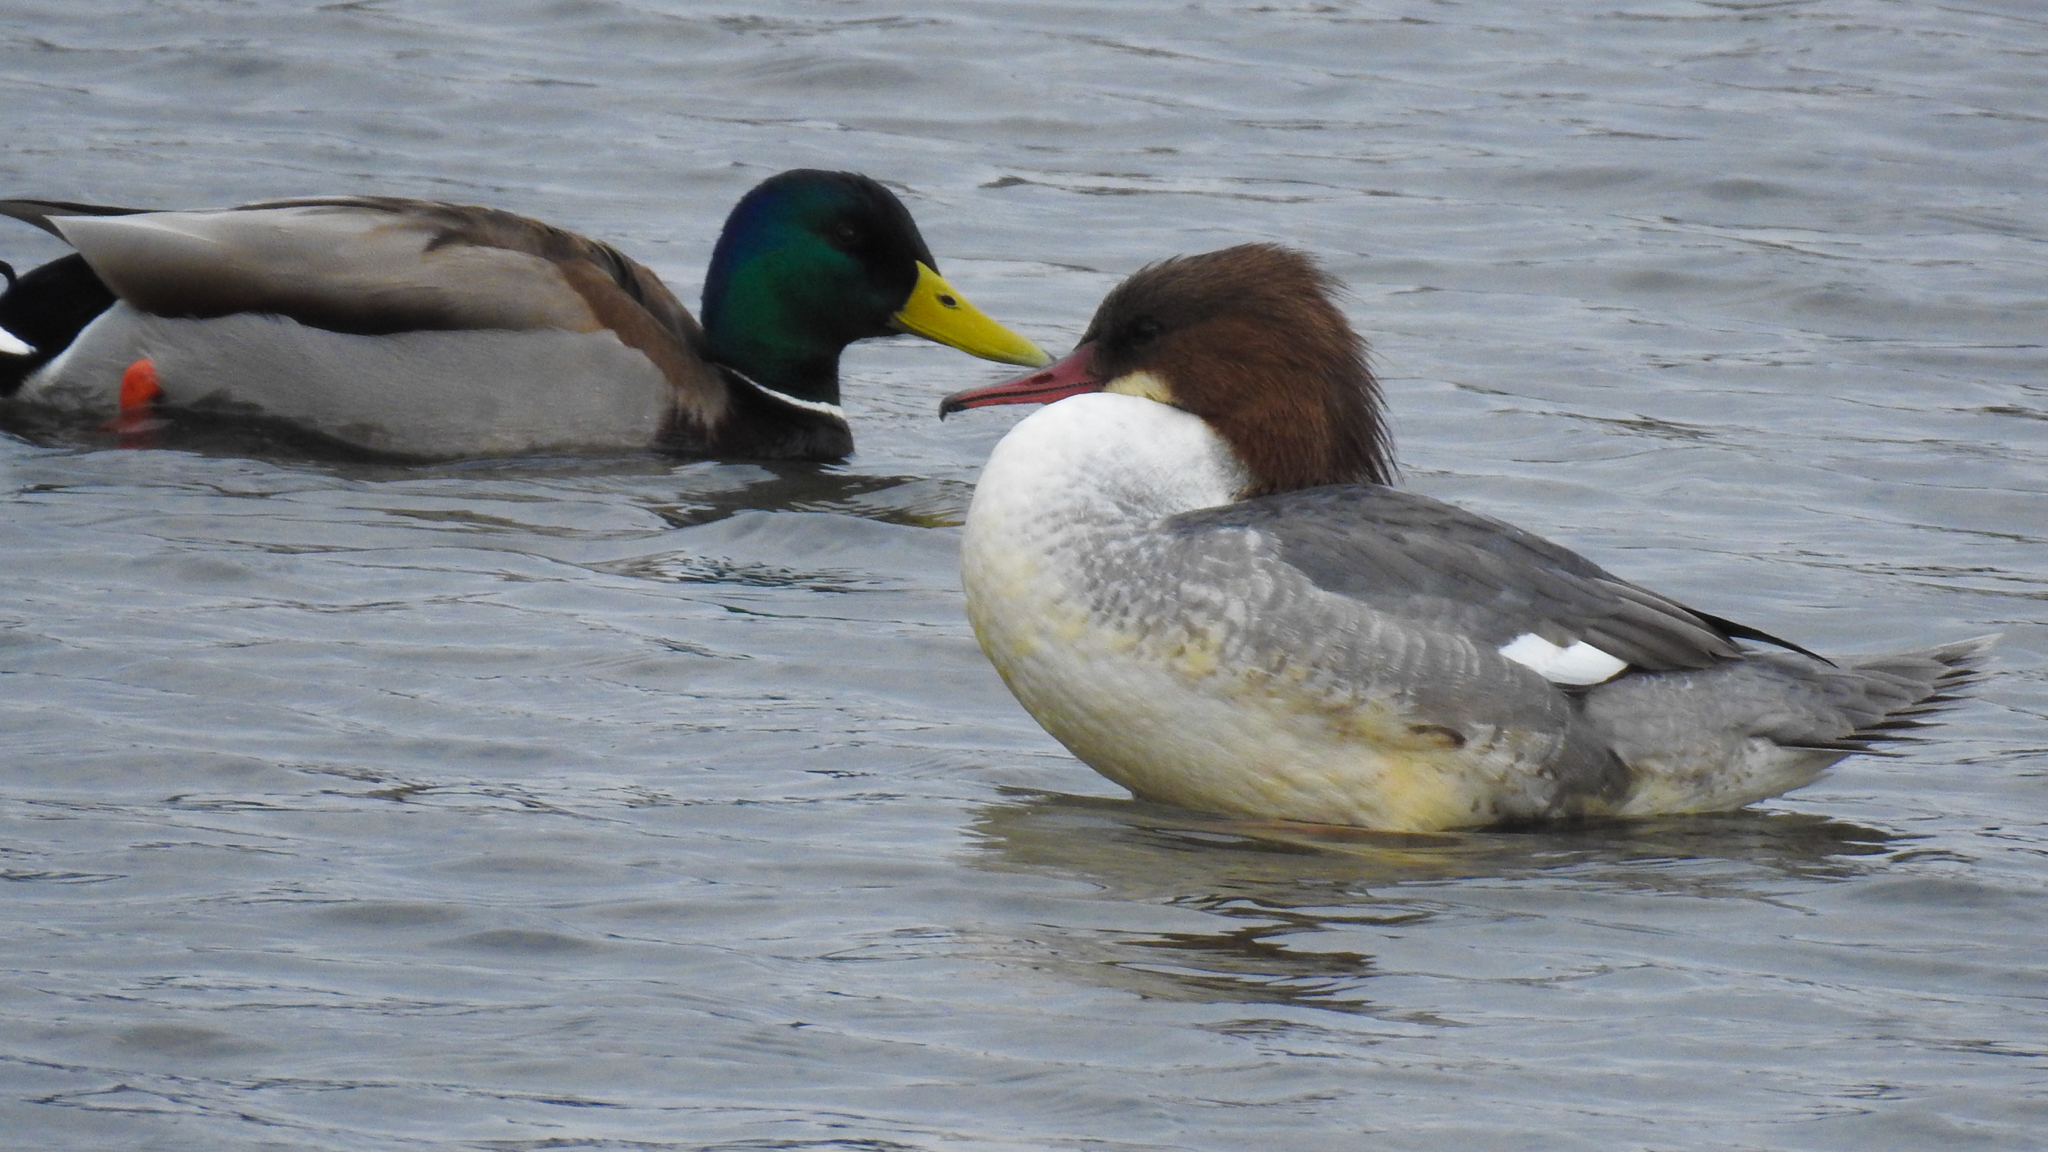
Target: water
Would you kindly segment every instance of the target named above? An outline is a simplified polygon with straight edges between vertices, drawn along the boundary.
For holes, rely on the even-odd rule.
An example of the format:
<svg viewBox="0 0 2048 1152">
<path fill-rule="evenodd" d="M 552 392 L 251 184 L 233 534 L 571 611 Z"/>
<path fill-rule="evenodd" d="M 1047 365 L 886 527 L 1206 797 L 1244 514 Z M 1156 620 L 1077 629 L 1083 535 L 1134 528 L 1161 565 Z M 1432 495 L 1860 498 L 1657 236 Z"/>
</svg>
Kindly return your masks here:
<svg viewBox="0 0 2048 1152">
<path fill-rule="evenodd" d="M 1247 4 L 834 3 L 12 3 L 0 12 L 0 189 L 162 207 L 371 190 L 495 204 L 615 240 L 693 298 L 723 211 L 759 177 L 790 166 L 856 167 L 901 186 L 950 278 L 996 317 L 1064 349 L 1110 284 L 1151 258 L 1261 238 L 1307 246 L 1345 280 L 1385 377 L 1409 484 L 1563 539 L 1645 584 L 1829 652 L 2006 633 L 1997 674 L 1926 743 L 1743 814 L 1614 828 L 1434 837 L 1281 836 L 1129 800 L 1066 756 L 1008 699 L 963 625 L 951 556 L 974 473 L 1014 412 L 933 421 L 936 399 L 996 371 L 918 342 L 861 345 L 845 364 L 860 456 L 840 467 L 553 459 L 405 468 L 324 460 L 250 437 L 192 437 L 152 452 L 63 437 L 1 437 L 0 732 L 0 1126 L 19 1149 L 1820 1149 L 2038 1148 L 2048 1112 L 2048 738 L 2048 379 L 2045 23 L 2032 3 Z M 0 255 L 25 268 L 61 249 L 10 225 Z"/>
</svg>

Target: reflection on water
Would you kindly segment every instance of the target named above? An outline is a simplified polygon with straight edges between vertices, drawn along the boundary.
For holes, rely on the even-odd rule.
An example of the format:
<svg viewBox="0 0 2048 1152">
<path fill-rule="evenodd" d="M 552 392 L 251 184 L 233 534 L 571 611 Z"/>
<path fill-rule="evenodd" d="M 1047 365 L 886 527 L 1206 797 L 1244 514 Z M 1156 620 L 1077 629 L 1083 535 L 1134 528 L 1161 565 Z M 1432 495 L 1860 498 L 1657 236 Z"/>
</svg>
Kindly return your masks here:
<svg viewBox="0 0 2048 1152">
<path fill-rule="evenodd" d="M 1446 890 L 1467 882 L 1566 882 L 1578 889 L 1697 900 L 1770 899 L 1775 882 L 1851 880 L 1910 853 L 1911 838 L 1809 814 L 1752 812 L 1533 831 L 1412 834 L 1287 825 L 1215 817 L 1141 802 L 1026 793 L 982 809 L 972 825 L 979 842 L 966 861 L 976 868 L 1034 872 L 1086 881 L 1106 900 L 1158 903 L 1199 910 L 1215 928 L 1153 934 L 1052 930 L 1031 940 L 1034 948 L 1080 977 L 1147 995 L 1206 1002 L 1276 1002 L 1371 1011 L 1375 954 L 1318 943 L 1334 932 L 1348 940 L 1422 930 L 1439 916 L 1460 914 Z"/>
<path fill-rule="evenodd" d="M 975 858 L 981 866 L 1024 867 L 1082 875 L 1125 897 L 1201 900 L 1205 890 L 1233 900 L 1258 890 L 1257 900 L 1281 909 L 1303 903 L 1283 894 L 1293 888 L 1378 887 L 1451 880 L 1523 878 L 1572 869 L 1591 882 L 1654 891 L 1703 893 L 1717 881 L 1710 877 L 1688 879 L 1653 867 L 1664 861 L 1713 861 L 1742 866 L 1749 877 L 1773 875 L 1806 879 L 1843 879 L 1865 873 L 1869 858 L 1892 859 L 1913 838 L 1805 813 L 1749 811 L 1670 819 L 1599 823 L 1531 830 L 1424 833 L 1393 833 L 1232 819 L 1137 801 L 1027 794 L 1024 798 L 986 807 L 973 824 L 991 856 Z"/>
<path fill-rule="evenodd" d="M 745 511 L 778 510 L 843 514 L 911 527 L 956 527 L 963 523 L 972 488 L 965 484 L 914 476 L 852 473 L 831 465 L 777 462 L 754 465 L 761 475 L 736 483 L 729 469 L 706 474 L 702 490 L 686 490 L 679 502 L 654 506 L 654 511 L 673 527 L 682 528 L 715 522 Z"/>
</svg>

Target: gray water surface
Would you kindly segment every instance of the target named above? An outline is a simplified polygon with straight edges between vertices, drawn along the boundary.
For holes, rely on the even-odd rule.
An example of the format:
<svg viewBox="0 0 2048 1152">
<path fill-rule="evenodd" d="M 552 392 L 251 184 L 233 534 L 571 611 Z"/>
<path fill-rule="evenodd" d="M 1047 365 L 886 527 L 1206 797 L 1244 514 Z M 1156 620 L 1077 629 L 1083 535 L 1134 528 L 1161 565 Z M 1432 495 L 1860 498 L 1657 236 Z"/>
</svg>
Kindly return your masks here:
<svg viewBox="0 0 2048 1152">
<path fill-rule="evenodd" d="M 953 562 L 978 464 L 1018 412 L 933 419 L 938 397 L 1000 371 L 917 341 L 860 345 L 844 364 L 860 455 L 841 467 L 566 458 L 405 467 L 325 459 L 253 434 L 187 431 L 148 451 L 72 434 L 0 436 L 0 1119 L 8 1148 L 258 1150 L 2011 1149 L 2048 1146 L 2048 349 L 2048 17 L 2033 2 L 1185 3 L 180 2 L 12 2 L 0 10 L 0 193 L 171 207 L 368 191 L 495 204 L 613 240 L 693 299 L 725 209 L 759 178 L 794 165 L 862 169 L 901 189 L 951 280 L 995 316 L 1063 350 L 1110 285 L 1150 259 L 1258 239 L 1307 247 L 1352 287 L 1351 316 L 1374 340 L 1410 486 L 1524 524 L 1688 603 L 1838 653 L 2005 632 L 1997 673 L 1924 744 L 1847 762 L 1819 785 L 1741 814 L 1627 826 L 1423 837 L 1284 833 L 1133 802 L 1066 755 L 1008 697 L 965 628 Z M 63 250 L 30 227 L 4 228 L 0 256 L 24 269 Z"/>
</svg>

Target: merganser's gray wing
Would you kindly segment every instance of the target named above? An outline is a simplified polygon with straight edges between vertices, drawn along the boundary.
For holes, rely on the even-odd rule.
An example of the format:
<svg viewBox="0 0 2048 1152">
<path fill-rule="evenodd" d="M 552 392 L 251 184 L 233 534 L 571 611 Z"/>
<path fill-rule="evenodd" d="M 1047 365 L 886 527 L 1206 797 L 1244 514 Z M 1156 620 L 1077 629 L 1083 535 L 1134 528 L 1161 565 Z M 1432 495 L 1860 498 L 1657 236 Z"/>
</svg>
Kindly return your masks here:
<svg viewBox="0 0 2048 1152">
<path fill-rule="evenodd" d="M 1498 650 L 1530 635 L 1559 650 L 1583 643 L 1634 669 L 1653 671 L 1706 668 L 1741 656 L 1735 639 L 1758 639 L 1797 649 L 1762 633 L 1699 612 L 1613 575 L 1583 556 L 1502 521 L 1413 493 L 1381 486 L 1345 485 L 1278 494 L 1175 516 L 1165 526 L 1173 533 L 1193 535 L 1227 529 L 1247 529 L 1270 543 L 1272 559 L 1298 571 L 1321 590 L 1361 601 L 1375 611 L 1467 637 Z"/>
</svg>

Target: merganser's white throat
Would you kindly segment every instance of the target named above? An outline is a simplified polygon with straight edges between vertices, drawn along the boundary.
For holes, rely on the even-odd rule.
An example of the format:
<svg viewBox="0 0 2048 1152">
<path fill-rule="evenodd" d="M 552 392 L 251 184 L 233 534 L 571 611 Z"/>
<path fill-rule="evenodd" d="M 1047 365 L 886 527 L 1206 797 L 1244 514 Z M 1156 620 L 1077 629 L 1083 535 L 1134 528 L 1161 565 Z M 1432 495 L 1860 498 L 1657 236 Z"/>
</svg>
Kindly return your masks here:
<svg viewBox="0 0 2048 1152">
<path fill-rule="evenodd" d="M 1249 479 L 1228 445 L 1200 418 L 1160 403 L 1123 394 L 1102 392 L 1082 395 L 1039 410 L 1017 424 L 992 452 L 973 500 L 969 525 L 1004 523 L 1018 530 L 1028 521 L 1053 524 L 1067 518 L 1092 523 L 1148 524 L 1173 513 L 1226 504 L 1238 498 Z"/>
</svg>

